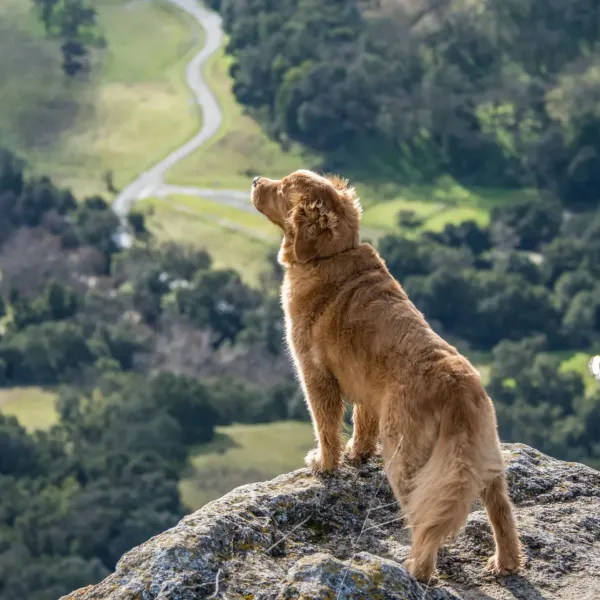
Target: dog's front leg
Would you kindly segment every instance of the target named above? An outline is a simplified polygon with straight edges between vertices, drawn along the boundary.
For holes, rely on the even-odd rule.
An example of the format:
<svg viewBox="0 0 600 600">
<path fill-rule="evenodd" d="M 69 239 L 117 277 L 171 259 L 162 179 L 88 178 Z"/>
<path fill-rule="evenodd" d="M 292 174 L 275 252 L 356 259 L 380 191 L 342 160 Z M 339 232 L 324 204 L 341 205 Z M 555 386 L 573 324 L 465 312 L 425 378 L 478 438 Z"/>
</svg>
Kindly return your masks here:
<svg viewBox="0 0 600 600">
<path fill-rule="evenodd" d="M 330 472 L 339 466 L 342 445 L 341 426 L 343 415 L 343 397 L 338 383 L 334 376 L 326 372 L 302 372 L 302 378 L 303 388 L 312 418 L 313 425 L 318 444 L 317 448 L 308 453 L 305 460 L 306 464 L 316 472 Z"/>
</svg>

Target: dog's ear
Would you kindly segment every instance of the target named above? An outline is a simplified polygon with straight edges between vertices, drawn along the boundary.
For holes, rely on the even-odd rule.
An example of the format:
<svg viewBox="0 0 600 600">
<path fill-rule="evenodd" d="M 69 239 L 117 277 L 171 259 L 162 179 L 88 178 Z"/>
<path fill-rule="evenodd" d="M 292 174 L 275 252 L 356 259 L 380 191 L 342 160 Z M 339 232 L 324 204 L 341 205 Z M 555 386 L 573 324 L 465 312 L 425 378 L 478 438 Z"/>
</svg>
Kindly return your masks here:
<svg viewBox="0 0 600 600">
<path fill-rule="evenodd" d="M 338 218 L 333 209 L 338 199 L 336 190 L 331 184 L 311 182 L 302 194 L 292 210 L 292 226 L 294 233 L 293 248 L 296 259 L 299 263 L 304 263 L 320 255 L 325 245 L 337 236 L 337 230 Z"/>
</svg>

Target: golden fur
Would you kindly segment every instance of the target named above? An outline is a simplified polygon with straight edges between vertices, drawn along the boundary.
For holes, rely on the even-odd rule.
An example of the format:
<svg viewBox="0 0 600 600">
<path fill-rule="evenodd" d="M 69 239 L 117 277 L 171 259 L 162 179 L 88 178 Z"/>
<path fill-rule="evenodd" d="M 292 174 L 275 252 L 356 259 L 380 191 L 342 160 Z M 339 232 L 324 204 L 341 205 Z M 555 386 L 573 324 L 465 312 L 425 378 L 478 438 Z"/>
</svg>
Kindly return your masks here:
<svg viewBox="0 0 600 600">
<path fill-rule="evenodd" d="M 344 398 L 353 403 L 354 432 L 344 451 L 349 462 L 360 462 L 373 455 L 381 438 L 386 473 L 412 533 L 412 550 L 407 566 L 418 579 L 428 581 L 434 573 L 438 548 L 461 529 L 476 498 L 481 496 L 493 528 L 497 553 L 488 561 L 488 569 L 497 575 L 518 572 L 522 561 L 521 548 L 506 484 L 494 409 L 473 366 L 430 328 L 372 246 L 359 243 L 360 206 L 353 189 L 343 179 L 322 177 L 309 171 L 298 171 L 280 180 L 257 178 L 253 185 L 252 200 L 257 209 L 283 230 L 284 236 L 278 260 L 286 267 L 282 295 L 288 341 L 311 413 L 318 445 L 306 458 L 315 473 L 335 470 L 342 456 L 341 428 Z"/>
</svg>

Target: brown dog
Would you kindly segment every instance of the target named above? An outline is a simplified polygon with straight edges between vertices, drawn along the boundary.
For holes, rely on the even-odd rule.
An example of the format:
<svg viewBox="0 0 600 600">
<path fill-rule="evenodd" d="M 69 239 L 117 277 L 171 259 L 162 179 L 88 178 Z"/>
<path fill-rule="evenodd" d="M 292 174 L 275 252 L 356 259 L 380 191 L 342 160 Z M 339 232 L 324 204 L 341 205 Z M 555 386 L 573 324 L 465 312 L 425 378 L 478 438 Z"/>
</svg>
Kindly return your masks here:
<svg viewBox="0 0 600 600">
<path fill-rule="evenodd" d="M 286 269 L 282 295 L 289 344 L 307 398 L 319 447 L 307 455 L 307 463 L 317 472 L 331 471 L 338 466 L 342 452 L 341 426 L 344 396 L 354 404 L 354 433 L 345 450 L 349 461 L 363 461 L 373 454 L 381 436 L 387 476 L 412 532 L 413 544 L 407 566 L 417 579 L 428 581 L 434 573 L 438 548 L 461 529 L 476 498 L 481 495 L 494 531 L 496 554 L 489 560 L 487 569 L 496 574 L 516 573 L 523 557 L 507 488 L 494 408 L 471 364 L 431 329 L 422 314 L 418 311 L 372 247 L 359 241 L 360 206 L 353 189 L 338 177 L 326 178 L 308 171 L 298 171 L 280 180 L 255 178 L 251 197 L 255 207 L 283 230 L 284 236 L 278 259 Z"/>
</svg>

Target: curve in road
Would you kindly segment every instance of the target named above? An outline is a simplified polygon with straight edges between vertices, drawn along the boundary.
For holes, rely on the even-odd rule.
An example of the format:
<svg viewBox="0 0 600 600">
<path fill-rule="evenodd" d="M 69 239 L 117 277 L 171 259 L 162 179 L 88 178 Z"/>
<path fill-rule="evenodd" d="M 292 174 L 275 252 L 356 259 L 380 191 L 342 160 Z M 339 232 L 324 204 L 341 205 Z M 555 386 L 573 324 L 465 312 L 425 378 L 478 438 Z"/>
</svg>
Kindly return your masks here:
<svg viewBox="0 0 600 600">
<path fill-rule="evenodd" d="M 223 44 L 223 33 L 220 16 L 206 9 L 195 0 L 167 0 L 172 4 L 183 10 L 195 18 L 205 31 L 205 43 L 203 48 L 186 66 L 186 81 L 203 113 L 202 127 L 194 137 L 163 159 L 149 170 L 143 173 L 119 193 L 113 204 L 113 210 L 121 219 L 125 219 L 136 199 L 157 195 L 165 196 L 165 188 L 173 188 L 164 184 L 164 176 L 173 166 L 190 155 L 213 136 L 218 130 L 222 121 L 222 112 L 216 98 L 204 80 L 202 73 L 202 68 L 206 62 Z M 239 200 L 235 195 L 241 193 L 211 190 L 202 190 L 210 192 L 209 197 L 219 194 L 223 197 Z M 195 190 L 191 195 L 200 195 L 194 187 L 190 189 Z"/>
</svg>

